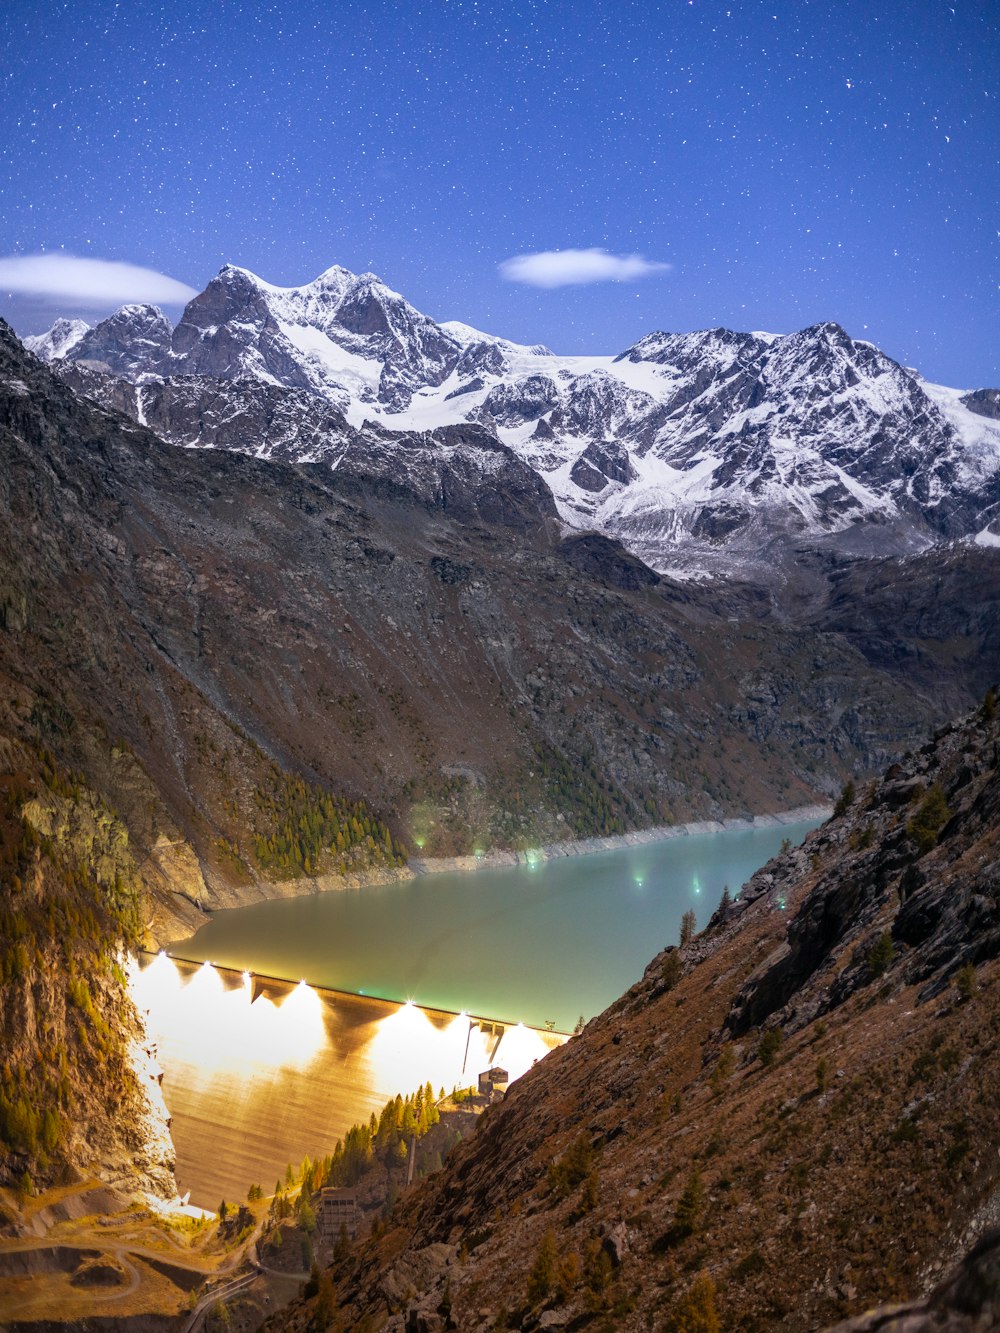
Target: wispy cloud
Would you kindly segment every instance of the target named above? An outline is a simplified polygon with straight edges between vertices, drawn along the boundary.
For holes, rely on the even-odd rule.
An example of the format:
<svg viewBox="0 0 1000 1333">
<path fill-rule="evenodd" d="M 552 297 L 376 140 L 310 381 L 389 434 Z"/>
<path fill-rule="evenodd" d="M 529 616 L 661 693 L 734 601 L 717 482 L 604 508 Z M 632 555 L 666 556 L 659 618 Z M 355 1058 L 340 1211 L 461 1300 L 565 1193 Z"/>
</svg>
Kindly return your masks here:
<svg viewBox="0 0 1000 1333">
<path fill-rule="evenodd" d="M 197 294 L 195 288 L 153 270 L 129 263 L 74 256 L 61 251 L 27 256 L 17 255 L 0 258 L 0 290 L 42 298 L 57 298 L 70 302 L 99 305 L 129 302 L 161 302 L 167 304 L 185 303 Z"/>
<path fill-rule="evenodd" d="M 629 282 L 671 270 L 671 264 L 649 260 L 640 255 L 616 255 L 600 248 L 589 248 L 539 252 L 515 256 L 502 262 L 499 267 L 501 275 L 506 280 L 546 288 L 602 282 Z"/>
</svg>

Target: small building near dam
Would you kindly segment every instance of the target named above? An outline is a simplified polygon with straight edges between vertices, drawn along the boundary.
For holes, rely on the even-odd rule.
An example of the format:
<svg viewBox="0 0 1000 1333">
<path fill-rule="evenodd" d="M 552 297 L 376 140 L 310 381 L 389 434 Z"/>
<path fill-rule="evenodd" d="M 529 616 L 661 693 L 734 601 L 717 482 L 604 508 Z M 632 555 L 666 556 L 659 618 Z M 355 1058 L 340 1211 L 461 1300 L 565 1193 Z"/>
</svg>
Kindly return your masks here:
<svg viewBox="0 0 1000 1333">
<path fill-rule="evenodd" d="M 509 1075 L 508 1071 L 498 1066 L 494 1066 L 478 1075 L 478 1094 L 491 1102 L 501 1100 L 506 1092 L 509 1082 Z"/>
<path fill-rule="evenodd" d="M 320 1238 L 336 1242 L 343 1226 L 348 1236 L 353 1238 L 357 1235 L 359 1218 L 359 1212 L 357 1204 L 357 1192 L 352 1188 L 331 1188 L 321 1190 L 318 1206 L 316 1210 L 316 1225 Z"/>
</svg>

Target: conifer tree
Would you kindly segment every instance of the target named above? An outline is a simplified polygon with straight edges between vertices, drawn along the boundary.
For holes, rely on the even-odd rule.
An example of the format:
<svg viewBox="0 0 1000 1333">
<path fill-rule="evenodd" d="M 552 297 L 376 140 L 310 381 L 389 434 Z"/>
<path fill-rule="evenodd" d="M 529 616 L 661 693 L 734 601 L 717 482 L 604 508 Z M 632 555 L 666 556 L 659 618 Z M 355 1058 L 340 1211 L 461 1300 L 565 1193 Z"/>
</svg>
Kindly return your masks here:
<svg viewBox="0 0 1000 1333">
<path fill-rule="evenodd" d="M 689 1290 L 676 1305 L 666 1325 L 667 1333 L 719 1333 L 720 1325 L 716 1307 L 714 1282 L 709 1274 L 704 1270 L 696 1276 Z"/>
<path fill-rule="evenodd" d="M 679 941 L 681 947 L 686 946 L 694 937 L 696 926 L 696 915 L 693 909 L 689 909 L 683 914 L 681 923 Z"/>
<path fill-rule="evenodd" d="M 704 1206 L 704 1189 L 698 1167 L 693 1167 L 684 1190 L 678 1202 L 674 1220 L 674 1231 L 680 1237 L 685 1237 L 694 1233 L 699 1226 Z"/>
<path fill-rule="evenodd" d="M 552 1288 L 555 1278 L 557 1258 L 557 1251 L 554 1231 L 550 1227 L 544 1234 L 540 1243 L 534 1263 L 528 1277 L 527 1286 L 528 1299 L 533 1305 L 543 1299 Z"/>
</svg>

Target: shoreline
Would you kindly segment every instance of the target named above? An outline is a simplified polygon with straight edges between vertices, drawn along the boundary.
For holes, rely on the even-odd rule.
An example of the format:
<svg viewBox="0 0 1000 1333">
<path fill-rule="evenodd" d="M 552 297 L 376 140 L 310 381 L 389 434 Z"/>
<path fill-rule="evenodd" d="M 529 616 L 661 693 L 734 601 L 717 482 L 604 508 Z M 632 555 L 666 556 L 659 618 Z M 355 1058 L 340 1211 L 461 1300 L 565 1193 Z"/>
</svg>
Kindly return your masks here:
<svg viewBox="0 0 1000 1333">
<path fill-rule="evenodd" d="M 205 923 L 221 911 L 236 910 L 259 903 L 383 885 L 429 875 L 533 865 L 560 858 L 583 856 L 684 837 L 789 825 L 811 819 L 824 820 L 832 814 L 832 805 L 812 804 L 773 814 L 698 821 L 631 831 L 623 834 L 544 844 L 524 851 L 493 849 L 479 856 L 471 854 L 447 858 L 412 858 L 402 867 L 383 867 L 339 876 L 329 874 L 254 885 L 256 892 L 231 895 L 236 901 L 216 901 L 210 905 L 198 904 L 196 909 L 204 919 L 195 924 L 184 921 L 179 934 L 170 928 L 169 917 L 155 932 L 147 922 L 147 940 L 157 948 L 169 950 L 190 940 Z"/>
<path fill-rule="evenodd" d="M 446 858 L 410 858 L 407 864 L 417 876 L 531 865 L 564 857 L 582 856 L 690 836 L 785 826 L 815 818 L 818 822 L 829 818 L 833 809 L 832 804 L 813 804 L 778 813 L 718 820 L 704 820 L 632 831 L 624 834 L 573 840 L 547 844 L 523 851 L 491 850 L 479 856 L 472 854 Z"/>
<path fill-rule="evenodd" d="M 185 895 L 180 895 L 195 915 L 194 920 L 183 910 L 163 911 L 159 918 L 151 918 L 145 922 L 146 943 L 166 950 L 190 940 L 204 925 L 220 912 L 237 910 L 262 903 L 379 886 L 408 881 L 417 876 L 408 863 L 403 866 L 384 866 L 349 872 L 343 875 L 324 873 L 314 876 L 299 876 L 285 880 L 266 881 L 258 878 L 240 889 L 229 888 L 213 893 L 213 901 L 195 900 Z M 184 933 L 175 933 L 179 927 Z"/>
</svg>

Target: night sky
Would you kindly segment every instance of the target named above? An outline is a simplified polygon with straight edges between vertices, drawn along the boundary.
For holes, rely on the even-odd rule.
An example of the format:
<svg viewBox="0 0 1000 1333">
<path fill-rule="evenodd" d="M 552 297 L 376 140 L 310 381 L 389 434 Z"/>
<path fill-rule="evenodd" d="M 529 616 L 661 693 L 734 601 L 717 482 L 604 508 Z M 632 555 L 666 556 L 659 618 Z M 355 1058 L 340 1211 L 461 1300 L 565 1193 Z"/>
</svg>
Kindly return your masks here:
<svg viewBox="0 0 1000 1333">
<path fill-rule="evenodd" d="M 376 272 L 422 311 L 565 352 L 619 352 L 646 332 L 716 326 L 783 332 L 831 318 L 935 380 L 965 387 L 1000 385 L 1000 5 L 994 0 L 849 0 L 544 2 L 449 0 L 389 3 L 222 0 L 5 0 L 0 15 L 5 62 L 0 84 L 0 257 L 56 251 L 142 265 L 200 290 L 224 262 L 240 263 L 279 285 L 307 282 L 333 263 Z M 503 276 L 500 265 L 514 257 L 571 248 L 646 258 L 624 280 L 541 287 Z M 119 302 L 0 293 L 0 308 L 21 333 L 41 331 L 57 313 L 100 317 Z M 545 260 L 505 270 L 535 276 Z"/>
</svg>

